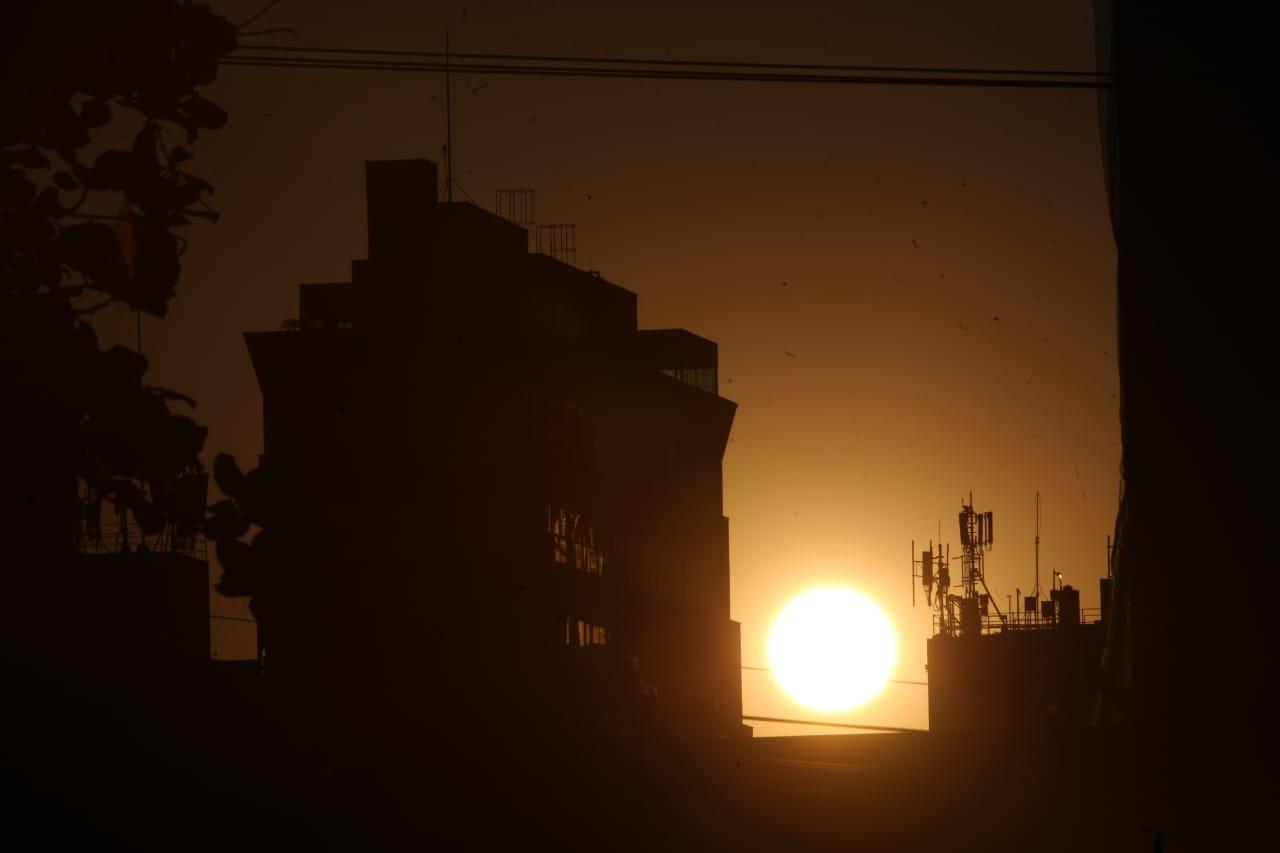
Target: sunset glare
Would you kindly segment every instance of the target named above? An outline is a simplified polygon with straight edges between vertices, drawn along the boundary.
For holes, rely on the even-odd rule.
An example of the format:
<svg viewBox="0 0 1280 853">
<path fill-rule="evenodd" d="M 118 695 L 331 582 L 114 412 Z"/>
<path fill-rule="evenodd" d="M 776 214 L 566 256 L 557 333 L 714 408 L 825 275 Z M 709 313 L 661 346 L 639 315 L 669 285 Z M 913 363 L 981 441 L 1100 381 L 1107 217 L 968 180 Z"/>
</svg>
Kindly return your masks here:
<svg viewBox="0 0 1280 853">
<path fill-rule="evenodd" d="M 891 675 L 897 656 L 897 640 L 892 624 L 878 604 L 862 594 L 847 588 L 829 587 L 808 591 L 792 599 L 775 619 L 770 631 L 768 656 L 775 679 L 784 692 L 796 702 L 814 710 L 829 713 L 845 711 L 864 705 L 880 692 Z"/>
</svg>

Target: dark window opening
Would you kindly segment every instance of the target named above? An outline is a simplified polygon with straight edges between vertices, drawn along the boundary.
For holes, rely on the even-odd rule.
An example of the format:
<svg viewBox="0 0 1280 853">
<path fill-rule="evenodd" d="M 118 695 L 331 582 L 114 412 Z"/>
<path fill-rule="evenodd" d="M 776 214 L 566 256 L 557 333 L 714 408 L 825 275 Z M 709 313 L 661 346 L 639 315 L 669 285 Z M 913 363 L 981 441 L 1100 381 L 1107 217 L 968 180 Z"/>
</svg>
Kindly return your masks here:
<svg viewBox="0 0 1280 853">
<path fill-rule="evenodd" d="M 566 645 L 575 647 L 602 646 L 609 643 L 609 630 L 602 626 L 584 620 L 566 616 L 563 620 L 563 638 Z"/>
<path fill-rule="evenodd" d="M 675 379 L 711 394 L 718 394 L 718 372 L 716 367 L 697 367 L 695 368 L 679 368 L 661 369 L 662 373 Z"/>
<path fill-rule="evenodd" d="M 555 562 L 591 574 L 603 575 L 604 553 L 598 543 L 594 529 L 580 514 L 563 508 L 548 505 L 547 510 L 547 529 L 551 539 Z"/>
</svg>

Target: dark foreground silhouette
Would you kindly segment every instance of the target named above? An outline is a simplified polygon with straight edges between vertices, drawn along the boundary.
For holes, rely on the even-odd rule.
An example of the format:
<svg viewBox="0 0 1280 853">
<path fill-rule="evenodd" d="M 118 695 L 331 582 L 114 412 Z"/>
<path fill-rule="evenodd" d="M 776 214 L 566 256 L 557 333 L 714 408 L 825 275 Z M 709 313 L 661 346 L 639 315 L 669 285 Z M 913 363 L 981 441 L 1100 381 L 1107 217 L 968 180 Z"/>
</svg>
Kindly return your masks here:
<svg viewBox="0 0 1280 853">
<path fill-rule="evenodd" d="M 1230 573 L 1266 583 L 1269 564 L 1256 546 L 1275 452 L 1262 406 L 1271 379 L 1261 287 L 1273 278 L 1274 131 L 1263 28 L 1251 26 L 1245 4 L 1218 5 L 1189 18 L 1172 9 L 1144 17 L 1125 6 L 1112 31 L 1119 82 L 1106 129 L 1111 185 L 1119 254 L 1119 299 L 1125 492 L 1118 533 L 1116 614 L 1107 643 L 1098 732 L 1046 739 L 885 736 L 757 743 L 688 736 L 659 712 L 637 708 L 625 727 L 591 727 L 590 702 L 487 703 L 486 676 L 409 681 L 446 702 L 387 702 L 386 658 L 372 656 L 347 663 L 327 696 L 264 676 L 255 668 L 195 660 L 195 643 L 174 643 L 149 573 L 182 569 L 151 553 L 88 558 L 31 545 L 33 532 L 70 531 L 74 518 L 59 515 L 48 529 L 26 524 L 29 493 L 6 486 L 4 655 L 7 728 L 4 838 L 13 849 L 96 848 L 139 849 L 381 849 L 506 846 L 588 849 L 842 849 L 1151 850 L 1244 849 L 1264 838 L 1273 733 L 1267 696 L 1272 650 L 1266 618 L 1220 619 L 1207 611 L 1206 583 Z M 6 415 L 36 447 L 52 447 L 27 420 L 26 399 L 6 392 Z M 16 472 L 36 472 L 28 446 L 11 444 L 4 449 Z M 592 676 L 561 693 L 579 700 L 602 680 Z"/>
</svg>

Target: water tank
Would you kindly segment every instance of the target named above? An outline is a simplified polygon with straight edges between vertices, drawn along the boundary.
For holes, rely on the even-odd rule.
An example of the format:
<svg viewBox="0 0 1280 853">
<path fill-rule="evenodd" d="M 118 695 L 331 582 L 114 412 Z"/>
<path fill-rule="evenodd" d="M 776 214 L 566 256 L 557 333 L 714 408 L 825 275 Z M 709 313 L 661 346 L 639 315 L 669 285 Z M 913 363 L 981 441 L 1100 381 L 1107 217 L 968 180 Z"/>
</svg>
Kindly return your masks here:
<svg viewBox="0 0 1280 853">
<path fill-rule="evenodd" d="M 1078 626 L 1081 621 L 1079 590 L 1067 584 L 1059 592 L 1059 605 L 1060 623 L 1064 626 L 1071 627 Z"/>
</svg>

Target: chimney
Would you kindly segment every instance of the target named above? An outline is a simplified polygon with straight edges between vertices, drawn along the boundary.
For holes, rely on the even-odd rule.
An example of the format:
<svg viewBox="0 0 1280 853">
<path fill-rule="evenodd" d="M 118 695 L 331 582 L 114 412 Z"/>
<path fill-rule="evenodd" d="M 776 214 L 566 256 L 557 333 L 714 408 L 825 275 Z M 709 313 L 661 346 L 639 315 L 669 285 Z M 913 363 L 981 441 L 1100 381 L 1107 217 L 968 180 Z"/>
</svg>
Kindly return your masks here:
<svg viewBox="0 0 1280 853">
<path fill-rule="evenodd" d="M 427 159 L 366 161 L 368 257 L 375 262 L 388 254 L 399 240 L 410 238 L 421 224 L 423 215 L 437 204 L 438 180 L 436 163 Z"/>
</svg>

